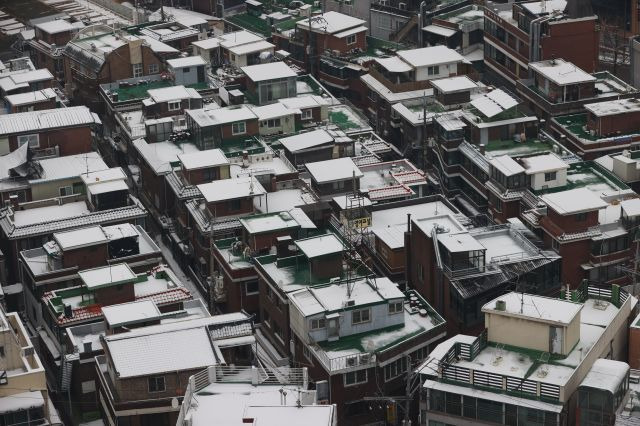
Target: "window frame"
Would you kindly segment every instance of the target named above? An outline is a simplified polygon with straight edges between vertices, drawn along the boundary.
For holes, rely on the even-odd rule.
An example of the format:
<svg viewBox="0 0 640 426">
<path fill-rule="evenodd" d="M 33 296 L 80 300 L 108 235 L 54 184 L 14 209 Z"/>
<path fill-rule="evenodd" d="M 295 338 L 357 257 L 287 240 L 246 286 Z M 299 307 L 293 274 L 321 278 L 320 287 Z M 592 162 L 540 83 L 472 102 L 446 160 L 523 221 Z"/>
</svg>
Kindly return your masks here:
<svg viewBox="0 0 640 426">
<path fill-rule="evenodd" d="M 304 120 L 312 119 L 313 117 L 313 112 L 312 108 L 308 108 L 306 109 L 302 109 L 301 112 L 301 119 Z"/>
<path fill-rule="evenodd" d="M 351 320 L 351 324 L 354 325 L 365 324 L 371 322 L 371 309 L 369 308 L 365 308 L 361 309 L 357 309 L 352 311 Z M 367 315 L 367 318 L 363 320 L 362 318 L 365 311 Z M 359 318 L 356 322 L 356 314 Z"/>
<path fill-rule="evenodd" d="M 315 319 L 310 319 L 309 322 L 309 326 L 310 330 L 319 330 L 326 329 L 326 319 L 324 318 L 317 318 Z M 315 322 L 315 327 L 314 325 Z"/>
<path fill-rule="evenodd" d="M 404 312 L 403 311 L 403 301 L 393 301 L 395 302 L 390 302 L 388 305 L 388 312 L 391 316 L 392 315 Z"/>
<path fill-rule="evenodd" d="M 344 387 L 356 386 L 361 384 L 368 383 L 368 369 L 359 369 L 361 370 L 356 370 L 344 373 L 343 374 L 343 381 Z M 349 383 L 347 377 L 352 374 L 354 382 Z M 364 371 L 364 380 L 359 380 L 359 374 Z"/>
<path fill-rule="evenodd" d="M 356 34 L 352 34 L 345 37 L 347 46 L 354 44 L 357 42 L 357 38 Z"/>
<path fill-rule="evenodd" d="M 156 393 L 165 392 L 166 390 L 166 384 L 165 377 L 163 376 L 151 376 L 153 377 L 148 377 L 148 392 L 151 393 Z M 154 384 L 154 387 L 158 387 L 161 379 L 162 387 L 162 389 L 152 390 L 152 380 Z"/>
<path fill-rule="evenodd" d="M 139 78 L 143 76 L 144 74 L 144 68 L 142 63 L 134 63 L 136 64 L 132 64 L 132 74 L 133 78 Z"/>
<path fill-rule="evenodd" d="M 555 181 L 557 178 L 557 173 L 556 171 L 552 171 L 550 172 L 545 172 L 544 174 L 544 178 L 545 182 Z"/>
<path fill-rule="evenodd" d="M 21 135 L 17 136 L 18 147 L 20 147 L 26 143 L 28 143 L 30 149 L 31 148 L 38 148 L 40 147 L 39 138 L 39 134 L 35 134 Z M 31 144 L 31 138 L 35 136 L 35 140 L 36 144 Z M 26 142 L 23 142 L 24 138 L 28 138 Z"/>
<path fill-rule="evenodd" d="M 255 295 L 260 293 L 259 288 L 259 282 L 256 280 L 251 280 L 244 283 L 245 293 L 246 296 L 250 296 Z M 256 289 L 253 291 L 249 291 L 249 284 L 255 284 Z"/>
<path fill-rule="evenodd" d="M 244 121 L 238 121 L 240 122 L 235 122 L 231 124 L 232 135 L 239 135 L 246 134 L 246 122 Z M 242 130 L 240 130 L 240 125 L 242 128 Z"/>
<path fill-rule="evenodd" d="M 181 109 L 181 101 L 179 100 L 177 101 L 168 101 L 167 103 L 168 107 L 168 111 L 176 111 Z M 177 108 L 176 106 L 177 104 Z"/>
<path fill-rule="evenodd" d="M 156 63 L 151 63 L 153 64 L 149 64 L 148 69 L 149 74 L 155 74 L 159 73 L 159 65 Z"/>
</svg>

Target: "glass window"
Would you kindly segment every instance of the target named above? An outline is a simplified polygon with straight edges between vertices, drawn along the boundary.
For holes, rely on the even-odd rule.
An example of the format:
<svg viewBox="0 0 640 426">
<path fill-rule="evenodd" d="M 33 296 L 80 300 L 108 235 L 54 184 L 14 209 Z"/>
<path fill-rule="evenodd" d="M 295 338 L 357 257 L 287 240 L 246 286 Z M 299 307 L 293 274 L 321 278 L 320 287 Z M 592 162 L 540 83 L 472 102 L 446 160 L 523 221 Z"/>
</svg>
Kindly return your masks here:
<svg viewBox="0 0 640 426">
<path fill-rule="evenodd" d="M 356 310 L 352 312 L 352 324 L 357 324 L 366 323 L 370 321 L 370 309 L 368 308 L 366 309 Z"/>
<path fill-rule="evenodd" d="M 246 126 L 245 122 L 238 122 L 232 124 L 232 134 L 235 135 L 242 134 L 246 133 Z"/>
<path fill-rule="evenodd" d="M 350 35 L 346 37 L 346 44 L 348 45 L 355 44 L 357 40 L 356 37 L 355 33 L 354 35 Z"/>
<path fill-rule="evenodd" d="M 18 142 L 18 146 L 21 146 L 28 142 L 30 148 L 35 148 L 39 147 L 39 135 L 37 134 L 34 134 L 30 135 L 24 135 L 18 136 L 17 140 Z"/>
<path fill-rule="evenodd" d="M 254 281 L 250 281 L 246 283 L 245 284 L 245 291 L 246 295 L 254 295 L 259 293 L 259 287 L 258 282 L 259 281 L 255 280 Z"/>
<path fill-rule="evenodd" d="M 144 76 L 143 75 L 143 67 L 142 63 L 132 64 L 132 69 L 133 77 L 135 78 Z"/>
<path fill-rule="evenodd" d="M 553 172 L 549 172 L 545 173 L 545 182 L 556 180 L 556 173 L 554 170 Z"/>
<path fill-rule="evenodd" d="M 163 376 L 159 376 L 155 377 L 152 377 L 148 378 L 148 388 L 150 393 L 153 392 L 164 392 L 165 390 L 165 381 Z"/>
<path fill-rule="evenodd" d="M 159 68 L 158 64 L 150 64 L 148 68 L 149 70 L 149 74 L 155 74 L 159 72 Z"/>
<path fill-rule="evenodd" d="M 477 401 L 477 419 L 495 423 L 502 423 L 502 403 L 497 402 L 478 398 Z"/>
<path fill-rule="evenodd" d="M 367 381 L 367 370 L 365 369 L 363 370 L 353 371 L 344 374 L 344 385 L 349 386 L 368 382 Z"/>
<path fill-rule="evenodd" d="M 326 322 L 325 318 L 322 318 L 318 319 L 314 319 L 310 320 L 310 328 L 313 330 L 320 329 L 324 329 L 326 326 Z"/>
<path fill-rule="evenodd" d="M 311 119 L 313 115 L 312 113 L 312 109 L 303 109 L 302 112 L 302 119 L 304 120 Z"/>
<path fill-rule="evenodd" d="M 393 302 L 388 305 L 389 314 L 392 314 L 399 313 L 403 311 L 403 302 L 401 301 L 397 302 Z"/>
<path fill-rule="evenodd" d="M 173 102 L 168 102 L 168 110 L 171 111 L 175 111 L 180 109 L 181 107 L 181 102 L 179 101 L 171 101 Z"/>
</svg>

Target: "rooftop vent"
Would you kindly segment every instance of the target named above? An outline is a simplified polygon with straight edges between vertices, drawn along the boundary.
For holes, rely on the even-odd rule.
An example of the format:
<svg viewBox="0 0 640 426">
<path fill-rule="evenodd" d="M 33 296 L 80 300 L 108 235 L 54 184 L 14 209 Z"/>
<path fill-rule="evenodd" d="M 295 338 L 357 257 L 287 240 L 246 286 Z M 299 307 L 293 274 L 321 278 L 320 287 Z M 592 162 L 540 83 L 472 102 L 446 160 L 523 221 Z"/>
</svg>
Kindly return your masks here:
<svg viewBox="0 0 640 426">
<path fill-rule="evenodd" d="M 505 311 L 506 309 L 506 301 L 502 300 L 497 300 L 495 305 L 495 309 L 499 311 Z"/>
</svg>

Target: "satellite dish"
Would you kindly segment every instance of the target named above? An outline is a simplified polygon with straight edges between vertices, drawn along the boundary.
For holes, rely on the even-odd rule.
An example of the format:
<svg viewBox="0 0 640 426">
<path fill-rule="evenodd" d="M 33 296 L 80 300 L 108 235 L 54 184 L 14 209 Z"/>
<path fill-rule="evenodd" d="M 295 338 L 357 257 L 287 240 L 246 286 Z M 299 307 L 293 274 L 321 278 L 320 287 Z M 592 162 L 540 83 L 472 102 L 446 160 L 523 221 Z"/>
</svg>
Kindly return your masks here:
<svg viewBox="0 0 640 426">
<path fill-rule="evenodd" d="M 179 403 L 177 398 L 175 396 L 171 401 L 171 406 L 173 409 L 177 409 L 179 407 Z"/>
</svg>

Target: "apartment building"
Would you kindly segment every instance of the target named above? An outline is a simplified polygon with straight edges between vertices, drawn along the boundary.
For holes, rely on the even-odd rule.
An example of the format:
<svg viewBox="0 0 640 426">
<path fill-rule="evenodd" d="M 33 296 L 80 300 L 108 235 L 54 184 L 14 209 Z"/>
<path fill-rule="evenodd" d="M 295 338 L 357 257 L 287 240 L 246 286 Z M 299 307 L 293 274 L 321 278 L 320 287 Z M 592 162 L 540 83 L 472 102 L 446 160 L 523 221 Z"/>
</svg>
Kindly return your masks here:
<svg viewBox="0 0 640 426">
<path fill-rule="evenodd" d="M 484 11 L 485 22 L 484 29 L 485 51 L 484 49 L 485 71 L 514 88 L 517 80 L 530 78 L 529 63 L 557 58 L 561 58 L 572 63 L 589 73 L 594 72 L 598 64 L 599 36 L 597 25 L 597 17 L 593 14 L 590 3 L 577 0 L 558 0 L 541 2 L 536 1 L 513 4 L 488 2 Z"/>
<path fill-rule="evenodd" d="M 64 64 L 62 54 L 65 46 L 73 37 L 79 28 L 66 20 L 60 19 L 38 23 L 34 26 L 35 31 L 33 39 L 29 40 L 28 44 L 31 49 L 31 57 L 35 65 L 39 68 L 45 68 L 60 81 L 65 81 L 64 74 Z"/>
</svg>

